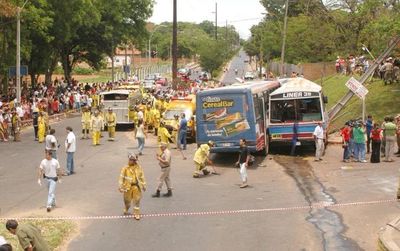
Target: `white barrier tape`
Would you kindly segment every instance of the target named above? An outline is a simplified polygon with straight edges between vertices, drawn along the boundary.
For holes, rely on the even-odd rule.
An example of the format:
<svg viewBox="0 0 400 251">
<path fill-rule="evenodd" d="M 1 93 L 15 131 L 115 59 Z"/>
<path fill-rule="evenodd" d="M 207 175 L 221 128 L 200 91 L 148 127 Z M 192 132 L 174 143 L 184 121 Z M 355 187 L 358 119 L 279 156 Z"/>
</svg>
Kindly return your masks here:
<svg viewBox="0 0 400 251">
<path fill-rule="evenodd" d="M 354 206 L 371 205 L 391 203 L 400 201 L 396 199 L 391 199 L 389 200 L 384 200 L 366 201 L 360 202 L 338 203 L 335 204 L 327 202 L 316 203 L 308 206 L 283 207 L 277 208 L 250 209 L 236 210 L 209 211 L 199 212 L 180 212 L 162 213 L 158 213 L 142 214 L 141 217 L 168 217 L 191 216 L 218 215 L 238 214 L 253 213 L 276 212 L 293 211 L 311 209 L 333 208 Z M 116 215 L 112 216 L 83 216 L 69 217 L 67 216 L 55 217 L 4 217 L 0 218 L 0 221 L 5 221 L 9 219 L 22 220 L 105 220 L 126 219 L 133 218 L 133 215 L 121 216 Z"/>
</svg>

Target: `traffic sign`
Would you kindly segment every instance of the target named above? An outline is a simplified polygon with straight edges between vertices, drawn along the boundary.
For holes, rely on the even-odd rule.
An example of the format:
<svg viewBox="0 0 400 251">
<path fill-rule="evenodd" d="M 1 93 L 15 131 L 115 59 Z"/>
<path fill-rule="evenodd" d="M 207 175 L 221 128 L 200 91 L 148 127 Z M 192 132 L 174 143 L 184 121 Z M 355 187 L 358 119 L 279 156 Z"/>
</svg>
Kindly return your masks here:
<svg viewBox="0 0 400 251">
<path fill-rule="evenodd" d="M 362 99 L 367 95 L 368 91 L 369 90 L 353 77 L 351 77 L 346 83 L 345 85 L 355 94 L 360 98 Z"/>
<path fill-rule="evenodd" d="M 28 66 L 24 65 L 21 65 L 20 68 L 20 74 L 21 76 L 25 76 L 28 75 Z M 15 66 L 11 66 L 10 68 L 9 66 L 8 73 L 9 77 L 16 77 L 16 68 Z"/>
</svg>

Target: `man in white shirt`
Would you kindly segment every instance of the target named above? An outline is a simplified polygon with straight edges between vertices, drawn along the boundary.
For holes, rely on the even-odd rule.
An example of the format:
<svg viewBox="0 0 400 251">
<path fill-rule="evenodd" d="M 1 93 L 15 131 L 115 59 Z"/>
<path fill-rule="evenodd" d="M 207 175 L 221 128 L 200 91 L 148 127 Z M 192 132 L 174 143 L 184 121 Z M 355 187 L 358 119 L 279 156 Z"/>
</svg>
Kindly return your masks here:
<svg viewBox="0 0 400 251">
<path fill-rule="evenodd" d="M 42 183 L 42 178 L 43 178 L 48 181 L 47 182 L 48 194 L 47 204 L 46 209 L 47 207 L 47 212 L 50 212 L 53 207 L 55 207 L 55 192 L 57 181 L 61 183 L 61 180 L 60 165 L 57 159 L 52 158 L 51 154 L 49 151 L 45 151 L 45 159 L 42 160 L 38 170 L 38 183 L 41 187 Z"/>
<path fill-rule="evenodd" d="M 55 136 L 54 137 L 55 131 L 56 130 L 52 128 L 47 136 L 46 135 L 45 142 L 45 150 L 49 151 L 51 153 L 52 157 L 52 158 L 57 159 L 57 153 L 56 153 L 58 146 L 58 142 Z"/>
<path fill-rule="evenodd" d="M 313 133 L 314 138 L 316 147 L 315 160 L 315 161 L 319 161 L 322 160 L 321 156 L 322 157 L 324 149 L 324 130 L 322 126 L 322 122 L 318 122 L 316 127 Z"/>
<path fill-rule="evenodd" d="M 66 126 L 67 133 L 67 137 L 65 141 L 65 145 L 67 156 L 67 175 L 71 175 L 74 174 L 74 154 L 76 150 L 76 140 L 75 135 L 73 132 L 72 128 L 68 126 L 67 128 Z"/>
</svg>

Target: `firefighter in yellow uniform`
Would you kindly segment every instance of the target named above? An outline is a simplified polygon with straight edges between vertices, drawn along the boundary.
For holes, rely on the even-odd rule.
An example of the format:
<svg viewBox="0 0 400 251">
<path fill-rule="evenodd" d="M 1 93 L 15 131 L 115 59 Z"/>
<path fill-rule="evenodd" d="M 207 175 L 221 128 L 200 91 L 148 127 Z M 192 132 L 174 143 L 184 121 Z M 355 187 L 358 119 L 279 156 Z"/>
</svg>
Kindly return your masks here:
<svg viewBox="0 0 400 251">
<path fill-rule="evenodd" d="M 92 95 L 92 101 L 93 99 L 92 103 L 92 107 L 96 108 L 97 106 L 98 108 L 99 102 L 99 95 L 95 94 Z"/>
<path fill-rule="evenodd" d="M 207 170 L 206 165 L 208 164 L 212 164 L 211 160 L 209 159 L 210 151 L 210 147 L 214 146 L 214 141 L 210 141 L 206 144 L 202 144 L 196 151 L 193 159 L 195 164 L 195 171 L 193 174 L 193 178 L 199 178 L 201 173 L 199 172 L 201 172 L 205 175 L 207 175 L 211 172 Z"/>
<path fill-rule="evenodd" d="M 159 144 L 163 143 L 167 144 L 168 147 L 169 145 L 169 139 L 171 139 L 171 135 L 170 134 L 165 126 L 164 122 L 160 122 L 160 127 L 158 128 L 157 135 L 158 142 Z"/>
<path fill-rule="evenodd" d="M 136 128 L 138 124 L 138 113 L 137 108 L 138 107 L 134 106 L 130 108 L 129 113 L 128 115 L 130 120 L 134 123 L 134 127 L 136 130 Z"/>
<path fill-rule="evenodd" d="M 46 126 L 45 119 L 43 112 L 39 112 L 38 123 L 38 142 L 41 143 L 44 141 L 45 137 Z"/>
<path fill-rule="evenodd" d="M 82 110 L 81 125 L 82 123 L 82 137 L 80 138 L 85 139 L 85 138 L 88 139 L 89 137 L 89 132 L 91 120 L 91 113 L 88 107 L 86 105 Z"/>
<path fill-rule="evenodd" d="M 43 112 L 44 121 L 45 125 L 45 137 L 46 137 L 48 132 L 50 128 L 49 119 L 49 114 L 47 112 Z"/>
<path fill-rule="evenodd" d="M 158 135 L 157 132 L 160 125 L 161 114 L 160 113 L 159 108 L 157 105 L 155 109 L 154 108 L 152 113 L 153 115 L 153 123 L 155 132 L 153 133 L 156 135 Z"/>
<path fill-rule="evenodd" d="M 138 156 L 130 154 L 128 157 L 129 161 L 128 160 L 128 165 L 122 168 L 120 173 L 119 182 L 119 191 L 123 194 L 123 198 L 125 207 L 124 211 L 124 215 L 129 215 L 129 209 L 132 203 L 134 207 L 133 210 L 134 219 L 139 220 L 140 218 L 140 201 L 142 196 L 142 192 L 146 191 L 146 184 L 144 175 L 143 170 L 138 163 Z"/>
<path fill-rule="evenodd" d="M 147 131 L 151 130 L 153 127 L 152 119 L 153 115 L 152 114 L 151 105 L 148 104 L 146 108 L 145 117 L 144 115 L 145 120 L 145 124 L 147 128 Z"/>
<path fill-rule="evenodd" d="M 15 108 L 13 108 L 12 111 L 12 116 L 11 120 L 12 124 L 12 134 L 14 137 L 14 141 L 20 142 L 20 136 L 21 120 L 17 113 Z"/>
<path fill-rule="evenodd" d="M 91 126 L 92 136 L 93 146 L 100 145 L 100 135 L 102 129 L 103 131 L 104 124 L 103 126 L 103 121 L 99 114 L 99 110 L 95 110 L 94 114 L 91 119 Z"/>
<path fill-rule="evenodd" d="M 108 108 L 108 113 L 106 113 L 105 118 L 106 124 L 107 122 L 107 127 L 109 135 L 109 141 L 114 141 L 115 137 L 116 122 L 117 122 L 116 114 L 113 111 L 111 107 Z"/>
</svg>

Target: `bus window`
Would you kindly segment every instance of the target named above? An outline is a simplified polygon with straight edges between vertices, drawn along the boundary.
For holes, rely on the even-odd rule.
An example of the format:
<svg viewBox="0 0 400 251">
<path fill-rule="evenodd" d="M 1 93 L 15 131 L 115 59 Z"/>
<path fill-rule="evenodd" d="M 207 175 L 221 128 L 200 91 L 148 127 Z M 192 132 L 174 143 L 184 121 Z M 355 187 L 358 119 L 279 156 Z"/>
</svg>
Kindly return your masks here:
<svg viewBox="0 0 400 251">
<path fill-rule="evenodd" d="M 258 119 L 263 116 L 262 112 L 263 110 L 263 106 L 261 98 L 258 98 L 255 94 L 253 97 L 254 102 L 255 118 Z"/>
<path fill-rule="evenodd" d="M 299 105 L 298 105 L 300 108 L 298 112 L 300 116 L 301 121 L 306 121 L 304 122 L 311 121 L 315 121 L 322 120 L 321 110 L 320 99 L 318 98 L 311 98 L 309 99 L 302 99 L 296 100 Z"/>
<path fill-rule="evenodd" d="M 305 122 L 322 120 L 320 101 L 320 98 L 311 98 L 307 99 L 287 100 L 271 100 L 271 123 L 278 123 L 299 121 L 300 123 L 301 121 Z"/>
</svg>

